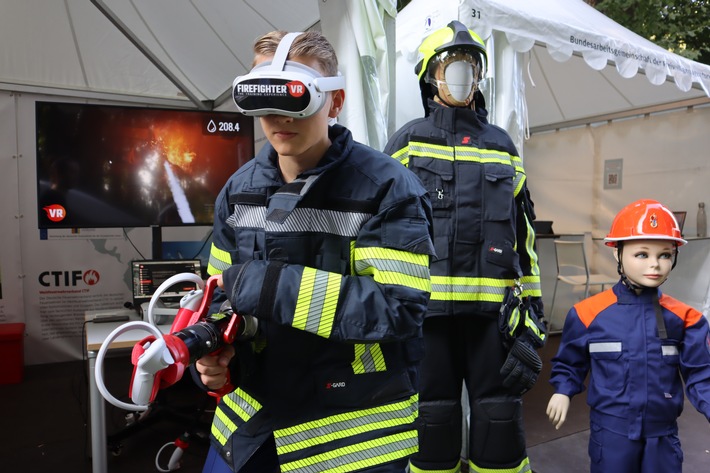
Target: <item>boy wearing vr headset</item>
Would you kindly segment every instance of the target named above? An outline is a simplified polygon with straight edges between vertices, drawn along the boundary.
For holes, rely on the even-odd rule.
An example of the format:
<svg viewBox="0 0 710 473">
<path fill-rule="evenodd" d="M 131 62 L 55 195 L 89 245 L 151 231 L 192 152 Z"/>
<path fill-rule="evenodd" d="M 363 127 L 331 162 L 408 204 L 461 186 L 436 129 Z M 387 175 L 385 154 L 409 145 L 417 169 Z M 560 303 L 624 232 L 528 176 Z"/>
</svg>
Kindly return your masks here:
<svg viewBox="0 0 710 473">
<path fill-rule="evenodd" d="M 532 223 L 534 215 L 526 184 L 525 172 L 513 142 L 505 131 L 487 122 L 484 99 L 477 87 L 485 72 L 486 48 L 480 37 L 459 21 L 452 22 L 426 36 L 419 48 L 419 61 L 415 67 L 426 116 L 405 124 L 388 142 L 385 151 L 418 175 L 429 193 L 433 209 L 436 256 L 431 265 L 432 294 L 423 328 L 426 351 L 421 370 L 419 452 L 411 458 L 411 471 L 415 473 L 460 471 L 461 465 L 462 427 L 462 383 L 466 383 L 470 413 L 470 432 L 468 438 L 468 466 L 470 471 L 521 473 L 530 470 L 523 428 L 521 395 L 533 386 L 541 369 L 541 361 L 535 350 L 545 342 L 539 272 Z M 506 289 L 512 287 L 515 280 L 522 284 L 522 297 L 531 304 L 523 323 L 534 330 L 517 331 L 513 343 L 500 335 L 498 320 Z"/>
<path fill-rule="evenodd" d="M 430 293 L 429 259 L 433 252 L 430 230 L 431 208 L 426 192 L 416 177 L 386 155 L 354 141 L 348 129 L 328 122 L 339 114 L 345 97 L 333 47 L 321 34 L 272 32 L 256 40 L 254 67 L 250 73 L 234 80 L 234 100 L 241 112 L 259 118 L 268 142 L 255 158 L 238 170 L 227 182 L 216 203 L 213 243 L 208 272 L 221 275 L 221 293 L 214 304 L 227 300 L 237 313 L 253 315 L 259 323 L 256 337 L 225 347 L 218 356 L 207 356 L 195 362 L 200 381 L 208 390 L 221 390 L 229 379 L 237 388 L 222 397 L 216 409 L 205 473 L 322 472 L 403 472 L 409 456 L 417 450 L 417 366 L 422 353 L 421 325 Z"/>
</svg>

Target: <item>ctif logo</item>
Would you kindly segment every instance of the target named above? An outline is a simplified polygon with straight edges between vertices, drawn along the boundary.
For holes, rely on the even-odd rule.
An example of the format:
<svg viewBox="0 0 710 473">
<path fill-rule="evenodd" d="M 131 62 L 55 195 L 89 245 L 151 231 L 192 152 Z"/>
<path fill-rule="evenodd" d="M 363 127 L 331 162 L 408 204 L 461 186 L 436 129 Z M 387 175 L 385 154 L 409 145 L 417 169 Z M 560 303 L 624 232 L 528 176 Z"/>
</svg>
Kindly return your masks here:
<svg viewBox="0 0 710 473">
<path fill-rule="evenodd" d="M 80 281 L 89 286 L 93 286 L 99 283 L 100 276 L 98 271 L 91 269 L 84 271 L 79 270 L 67 271 L 45 271 L 41 273 L 38 278 L 38 282 L 45 287 L 76 287 Z"/>
<path fill-rule="evenodd" d="M 290 95 L 297 98 L 302 97 L 306 89 L 304 84 L 299 81 L 291 81 L 286 84 L 289 94 Z"/>
<path fill-rule="evenodd" d="M 59 222 L 63 220 L 66 216 L 66 209 L 61 205 L 57 204 L 53 204 L 43 208 L 45 211 L 49 220 L 53 222 Z"/>
</svg>

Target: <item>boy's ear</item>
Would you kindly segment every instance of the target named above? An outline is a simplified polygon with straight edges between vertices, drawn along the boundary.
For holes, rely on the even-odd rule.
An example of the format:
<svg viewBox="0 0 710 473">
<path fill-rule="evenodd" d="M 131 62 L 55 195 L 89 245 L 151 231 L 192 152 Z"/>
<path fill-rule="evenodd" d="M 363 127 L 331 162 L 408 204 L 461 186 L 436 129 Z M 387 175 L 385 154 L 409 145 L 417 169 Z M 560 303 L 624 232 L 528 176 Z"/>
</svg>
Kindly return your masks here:
<svg viewBox="0 0 710 473">
<path fill-rule="evenodd" d="M 618 248 L 615 247 L 613 250 L 613 254 L 616 261 L 619 262 L 619 255 Z"/>
<path fill-rule="evenodd" d="M 329 118 L 336 118 L 339 114 L 342 109 L 344 102 L 345 97 L 345 93 L 343 89 L 332 91 L 332 98 L 328 115 Z"/>
</svg>

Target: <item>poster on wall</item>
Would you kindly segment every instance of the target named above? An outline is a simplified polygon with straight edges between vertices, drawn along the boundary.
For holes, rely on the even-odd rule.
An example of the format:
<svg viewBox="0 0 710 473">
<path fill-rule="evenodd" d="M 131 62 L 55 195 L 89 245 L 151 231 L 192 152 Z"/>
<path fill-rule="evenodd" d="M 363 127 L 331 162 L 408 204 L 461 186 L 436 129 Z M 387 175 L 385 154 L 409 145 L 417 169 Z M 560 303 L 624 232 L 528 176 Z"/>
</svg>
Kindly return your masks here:
<svg viewBox="0 0 710 473">
<path fill-rule="evenodd" d="M 21 291 L 26 325 L 25 364 L 34 364 L 76 360 L 85 357 L 84 320 L 86 311 L 126 310 L 133 302 L 131 260 L 160 259 L 163 239 L 197 241 L 197 248 L 180 249 L 180 254 L 203 249 L 201 242 L 212 224 L 216 197 L 229 176 L 253 156 L 253 119 L 236 113 L 165 109 L 48 101 L 25 96 L 18 103 L 17 112 L 19 148 L 30 158 L 22 161 L 15 175 L 27 184 L 18 189 L 20 210 L 25 216 L 20 225 L 23 278 Z M 171 257 L 173 249 L 167 248 L 165 257 Z M 182 235 L 175 239 L 173 230 Z"/>
</svg>

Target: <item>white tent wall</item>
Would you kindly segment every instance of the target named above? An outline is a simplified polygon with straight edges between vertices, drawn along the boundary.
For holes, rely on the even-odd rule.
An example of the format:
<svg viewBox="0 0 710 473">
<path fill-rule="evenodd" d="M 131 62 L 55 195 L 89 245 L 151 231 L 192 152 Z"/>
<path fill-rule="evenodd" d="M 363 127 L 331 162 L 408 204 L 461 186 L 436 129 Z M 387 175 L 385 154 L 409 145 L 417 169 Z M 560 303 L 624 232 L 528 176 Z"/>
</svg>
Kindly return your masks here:
<svg viewBox="0 0 710 473">
<path fill-rule="evenodd" d="M 556 233 L 590 233 L 593 245 L 591 266 L 608 274 L 616 274 L 616 264 L 611 251 L 601 241 L 607 233 L 615 214 L 628 203 L 641 198 L 651 198 L 661 201 L 673 210 L 688 211 L 683 234 L 689 238 L 696 236 L 696 213 L 699 201 L 710 202 L 710 168 L 707 164 L 707 151 L 710 141 L 707 132 L 710 127 L 710 106 L 704 106 L 546 133 L 534 134 L 525 144 L 525 166 L 538 220 L 553 220 Z M 710 241 L 691 239 L 688 245 L 681 248 L 678 265 L 663 290 L 707 314 L 710 297 Z M 605 189 L 605 161 L 622 159 L 621 189 Z M 555 275 L 542 275 L 547 281 L 546 287 L 551 290 Z"/>
</svg>

